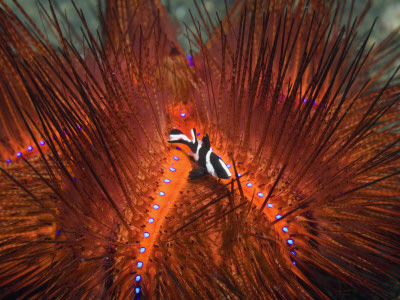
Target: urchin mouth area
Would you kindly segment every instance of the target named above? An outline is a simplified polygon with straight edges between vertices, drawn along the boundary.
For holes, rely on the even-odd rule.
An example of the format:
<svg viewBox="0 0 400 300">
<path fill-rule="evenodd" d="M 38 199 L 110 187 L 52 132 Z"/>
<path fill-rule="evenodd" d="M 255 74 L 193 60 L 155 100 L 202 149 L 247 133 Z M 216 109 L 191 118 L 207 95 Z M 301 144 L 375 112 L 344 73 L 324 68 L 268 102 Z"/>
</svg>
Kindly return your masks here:
<svg viewBox="0 0 400 300">
<path fill-rule="evenodd" d="M 209 176 L 195 182 L 190 182 L 176 178 L 181 165 L 171 161 L 175 170 L 171 173 L 166 173 L 165 183 L 169 184 L 170 190 L 160 184 L 159 188 L 163 202 L 158 202 L 161 206 L 166 205 L 166 210 L 157 210 L 157 216 L 150 211 L 152 222 L 144 227 L 142 231 L 150 233 L 149 237 L 143 236 L 139 246 L 144 249 L 147 255 L 138 255 L 138 259 L 141 263 L 135 274 L 141 274 L 141 287 L 147 291 L 152 291 L 160 289 L 167 282 L 171 281 L 170 272 L 183 275 L 191 267 L 189 261 L 186 266 L 183 262 L 187 259 L 199 260 L 192 256 L 186 258 L 182 257 L 189 245 L 192 253 L 211 260 L 209 265 L 220 266 L 227 264 L 236 270 L 244 272 L 243 266 L 231 260 L 232 253 L 240 259 L 241 251 L 238 244 L 234 245 L 231 241 L 236 240 L 245 248 L 251 243 L 258 241 L 265 246 L 266 242 L 269 248 L 280 249 L 285 255 L 278 263 L 286 268 L 294 268 L 296 263 L 294 259 L 297 251 L 294 238 L 296 230 L 292 223 L 285 220 L 275 223 L 282 216 L 283 202 L 289 202 L 286 195 L 279 190 L 261 210 L 264 202 L 277 178 L 271 177 L 268 184 L 259 184 L 257 179 L 251 180 L 251 174 L 246 172 L 240 173 L 241 169 L 235 172 L 234 178 L 227 183 Z M 204 272 L 212 272 L 212 270 L 206 271 L 208 265 L 204 265 Z M 224 253 L 229 247 L 231 254 Z M 281 177 L 282 185 L 285 178 Z M 258 222 L 248 222 L 253 219 Z M 154 220 L 160 219 L 159 224 Z M 224 257 L 231 257 L 228 261 Z"/>
</svg>

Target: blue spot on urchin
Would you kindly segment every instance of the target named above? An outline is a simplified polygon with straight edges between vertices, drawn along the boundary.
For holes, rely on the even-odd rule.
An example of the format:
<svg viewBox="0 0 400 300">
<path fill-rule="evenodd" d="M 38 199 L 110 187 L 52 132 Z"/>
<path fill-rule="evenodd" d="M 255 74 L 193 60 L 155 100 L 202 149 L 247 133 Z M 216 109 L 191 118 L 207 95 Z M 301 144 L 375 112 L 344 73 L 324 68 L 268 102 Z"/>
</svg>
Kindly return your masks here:
<svg viewBox="0 0 400 300">
<path fill-rule="evenodd" d="M 193 59 L 191 55 L 187 55 L 188 62 L 190 66 L 194 66 Z"/>
</svg>

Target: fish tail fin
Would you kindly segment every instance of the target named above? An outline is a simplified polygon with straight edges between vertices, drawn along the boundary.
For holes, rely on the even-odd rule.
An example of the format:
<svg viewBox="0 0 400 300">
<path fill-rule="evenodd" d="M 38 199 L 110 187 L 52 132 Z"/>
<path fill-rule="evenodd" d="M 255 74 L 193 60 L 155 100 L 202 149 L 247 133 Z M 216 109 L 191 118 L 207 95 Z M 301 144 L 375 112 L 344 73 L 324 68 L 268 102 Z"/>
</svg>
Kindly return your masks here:
<svg viewBox="0 0 400 300">
<path fill-rule="evenodd" d="M 189 180 L 195 180 L 203 177 L 208 174 L 205 170 L 201 169 L 192 169 L 189 174 Z"/>
</svg>

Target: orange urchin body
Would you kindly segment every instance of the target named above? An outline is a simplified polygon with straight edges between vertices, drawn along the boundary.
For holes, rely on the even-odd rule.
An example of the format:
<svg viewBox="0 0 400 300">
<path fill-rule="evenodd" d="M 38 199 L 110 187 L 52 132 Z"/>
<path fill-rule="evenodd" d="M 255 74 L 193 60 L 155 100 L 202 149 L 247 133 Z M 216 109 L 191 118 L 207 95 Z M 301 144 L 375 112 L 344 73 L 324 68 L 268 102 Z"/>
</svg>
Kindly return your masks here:
<svg viewBox="0 0 400 300">
<path fill-rule="evenodd" d="M 358 41 L 355 32 L 358 24 L 346 19 L 348 26 L 342 27 L 342 8 L 340 0 L 328 7 L 326 2 L 237 1 L 222 21 L 212 24 L 206 11 L 191 38 L 191 46 L 198 51 L 190 64 L 184 56 L 165 12 L 157 0 L 144 5 L 137 1 L 112 1 L 108 4 L 101 43 L 86 26 L 83 56 L 67 35 L 62 34 L 56 18 L 48 15 L 60 41 L 60 49 L 56 49 L 37 28 L 34 35 L 3 3 L 1 27 L 2 93 L 0 120 L 5 130 L 1 132 L 0 157 L 6 162 L 0 166 L 1 224 L 0 297 L 74 298 L 239 299 L 286 299 L 343 297 L 343 291 L 388 297 L 396 293 L 383 290 L 385 282 L 398 282 L 399 240 L 399 151 L 398 116 L 400 88 L 395 79 L 382 81 L 381 76 L 399 55 L 394 36 L 376 50 L 367 48 L 367 40 Z M 201 136 L 208 134 L 214 151 L 226 162 L 233 176 L 227 181 L 208 176 L 188 182 L 188 174 L 195 165 L 189 158 L 184 147 L 168 144 L 168 132 L 174 126 L 186 134 L 195 127 Z M 199 26 L 204 28 L 210 41 L 203 43 Z"/>
</svg>

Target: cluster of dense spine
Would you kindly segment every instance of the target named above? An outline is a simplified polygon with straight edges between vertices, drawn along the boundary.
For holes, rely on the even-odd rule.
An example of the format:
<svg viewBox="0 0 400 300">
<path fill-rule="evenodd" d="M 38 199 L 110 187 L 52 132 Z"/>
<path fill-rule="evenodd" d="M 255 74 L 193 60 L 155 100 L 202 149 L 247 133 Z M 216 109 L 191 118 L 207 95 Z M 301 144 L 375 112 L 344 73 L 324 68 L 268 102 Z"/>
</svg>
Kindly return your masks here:
<svg viewBox="0 0 400 300">
<path fill-rule="evenodd" d="M 125 299 L 135 297 L 170 299 L 270 299 L 327 298 L 356 293 L 386 297 L 394 294 L 384 284 L 398 285 L 399 258 L 400 137 L 398 127 L 400 88 L 395 75 L 382 79 L 388 68 L 400 55 L 394 34 L 374 49 L 368 45 L 369 32 L 362 40 L 355 34 L 360 20 L 343 20 L 343 7 L 338 0 L 332 5 L 322 1 L 236 1 L 223 20 L 215 20 L 199 7 L 200 19 L 194 32 L 188 31 L 193 59 L 189 64 L 178 44 L 166 14 L 157 0 L 144 4 L 127 0 L 108 2 L 101 35 L 89 31 L 82 15 L 83 30 L 82 45 L 76 46 L 69 36 L 80 35 L 72 29 L 65 35 L 52 7 L 47 14 L 49 25 L 59 39 L 59 47 L 52 46 L 44 34 L 32 24 L 29 30 L 2 1 L 0 28 L 1 92 L 0 115 L 1 132 L 0 163 L 0 297 L 14 296 L 52 298 L 106 298 Z M 233 179 L 221 180 L 209 176 L 192 181 L 187 180 L 190 170 L 196 167 L 183 150 L 167 143 L 169 130 L 174 127 L 186 134 L 196 127 L 199 138 L 208 134 L 214 151 L 228 164 Z M 205 32 L 209 42 L 201 41 Z"/>
</svg>

